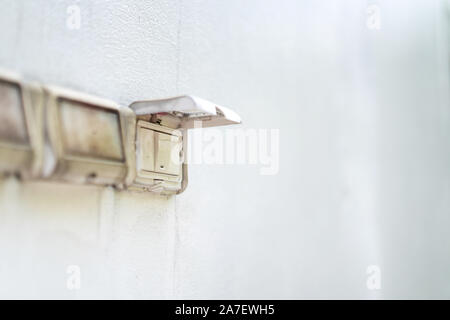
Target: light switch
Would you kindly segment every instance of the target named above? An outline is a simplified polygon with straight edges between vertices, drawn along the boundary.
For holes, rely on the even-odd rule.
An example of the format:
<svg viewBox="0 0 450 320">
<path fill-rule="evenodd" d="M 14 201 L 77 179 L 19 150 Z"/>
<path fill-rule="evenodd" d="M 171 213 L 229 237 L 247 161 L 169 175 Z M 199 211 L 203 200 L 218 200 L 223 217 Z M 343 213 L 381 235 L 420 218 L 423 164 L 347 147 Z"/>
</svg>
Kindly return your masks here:
<svg viewBox="0 0 450 320">
<path fill-rule="evenodd" d="M 156 144 L 155 153 L 155 171 L 161 173 L 173 175 L 179 175 L 181 166 L 180 159 L 180 153 L 182 148 L 181 139 L 180 137 L 174 136 L 168 134 L 162 133 L 155 133 L 155 140 Z"/>
<path fill-rule="evenodd" d="M 179 194 L 186 189 L 188 182 L 188 164 L 184 155 L 188 154 L 187 134 L 189 128 L 210 127 L 242 123 L 239 115 L 231 110 L 195 96 L 186 95 L 166 99 L 144 100 L 133 102 L 129 107 L 135 112 L 137 124 L 137 133 L 136 142 L 138 157 L 138 168 L 136 178 L 130 189 L 142 190 L 164 194 Z M 146 132 L 146 128 L 153 132 L 153 147 L 151 144 L 152 138 L 150 133 L 139 134 L 139 132 Z"/>
<path fill-rule="evenodd" d="M 138 133 L 139 137 L 138 142 L 139 140 L 139 170 L 154 171 L 154 154 L 155 138 L 154 131 L 146 128 L 140 127 Z"/>
<path fill-rule="evenodd" d="M 183 144 L 182 131 L 175 129 L 166 127 L 156 123 L 152 123 L 148 121 L 138 120 L 136 124 L 136 156 L 137 162 L 135 183 L 128 188 L 135 190 L 143 190 L 166 194 L 173 194 L 182 188 L 182 182 L 185 175 L 183 162 L 180 158 L 183 148 Z"/>
</svg>

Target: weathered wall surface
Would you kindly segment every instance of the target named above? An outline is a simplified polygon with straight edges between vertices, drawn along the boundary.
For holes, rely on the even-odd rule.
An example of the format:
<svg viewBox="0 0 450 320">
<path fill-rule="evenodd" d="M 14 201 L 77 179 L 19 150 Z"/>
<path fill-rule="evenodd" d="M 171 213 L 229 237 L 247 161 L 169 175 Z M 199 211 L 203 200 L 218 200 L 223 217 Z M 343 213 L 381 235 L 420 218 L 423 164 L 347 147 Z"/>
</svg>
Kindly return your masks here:
<svg viewBox="0 0 450 320">
<path fill-rule="evenodd" d="M 19 72 L 29 79 L 64 86 L 105 97 L 126 105 L 135 100 L 191 93 L 233 108 L 244 118 L 243 128 L 280 129 L 280 166 L 278 175 L 263 176 L 255 165 L 191 165 L 189 186 L 185 194 L 170 198 L 91 187 L 38 182 L 21 183 L 13 179 L 0 180 L 0 297 L 119 298 L 403 298 L 450 297 L 450 237 L 448 233 L 450 205 L 449 23 L 449 1 L 349 1 L 320 3 L 316 1 L 118 1 L 16 1 L 0 0 L 0 66 Z M 366 267 L 377 264 L 382 272 L 382 290 L 368 291 Z M 67 289 L 67 266 L 80 266 L 82 282 L 80 290 Z M 367 27 L 367 7 L 373 3 L 380 9 L 381 23 L 379 31 Z M 79 29 L 67 28 L 68 6 L 78 5 L 82 22 Z"/>
</svg>

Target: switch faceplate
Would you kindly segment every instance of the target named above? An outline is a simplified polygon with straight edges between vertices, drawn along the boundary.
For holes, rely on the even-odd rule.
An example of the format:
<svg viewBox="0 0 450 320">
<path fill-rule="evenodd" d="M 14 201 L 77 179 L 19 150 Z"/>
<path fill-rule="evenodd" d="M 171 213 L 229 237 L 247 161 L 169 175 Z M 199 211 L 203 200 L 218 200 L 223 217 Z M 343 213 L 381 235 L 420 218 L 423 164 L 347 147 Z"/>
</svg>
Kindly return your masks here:
<svg viewBox="0 0 450 320">
<path fill-rule="evenodd" d="M 135 182 L 132 189 L 141 189 L 151 191 L 156 191 L 165 194 L 172 194 L 181 189 L 181 184 L 183 177 L 182 153 L 183 145 L 182 147 L 183 140 L 182 133 L 178 130 L 165 127 L 158 124 L 151 123 L 147 121 L 139 120 L 137 123 L 136 149 L 137 159 L 137 173 Z"/>
</svg>

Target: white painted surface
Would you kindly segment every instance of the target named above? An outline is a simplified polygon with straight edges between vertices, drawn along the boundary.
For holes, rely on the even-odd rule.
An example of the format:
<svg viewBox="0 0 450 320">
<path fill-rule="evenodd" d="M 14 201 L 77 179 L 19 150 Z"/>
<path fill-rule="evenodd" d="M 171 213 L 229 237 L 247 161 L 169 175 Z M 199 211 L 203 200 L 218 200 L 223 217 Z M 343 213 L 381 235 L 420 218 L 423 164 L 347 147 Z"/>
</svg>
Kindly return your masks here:
<svg viewBox="0 0 450 320">
<path fill-rule="evenodd" d="M 350 1 L 332 2 L 304 1 L 117 1 L 0 1 L 0 66 L 20 72 L 28 78 L 81 90 L 127 104 L 135 100 L 191 93 L 237 110 L 245 123 L 243 128 L 280 128 L 280 170 L 277 176 L 261 176 L 256 166 L 190 166 L 190 186 L 184 194 L 170 198 L 91 187 L 32 182 L 20 183 L 12 179 L 0 182 L 0 297 L 81 298 L 450 298 L 450 234 L 450 181 L 449 46 L 448 1 Z M 366 288 L 366 268 L 371 265 L 381 266 L 382 290 L 371 291 Z M 366 7 L 373 3 L 380 7 L 381 29 L 376 31 L 366 28 Z M 71 264 L 81 266 L 81 290 L 67 290 L 67 268 Z M 81 28 L 73 30 L 66 27 L 68 5 L 80 6 Z"/>
</svg>

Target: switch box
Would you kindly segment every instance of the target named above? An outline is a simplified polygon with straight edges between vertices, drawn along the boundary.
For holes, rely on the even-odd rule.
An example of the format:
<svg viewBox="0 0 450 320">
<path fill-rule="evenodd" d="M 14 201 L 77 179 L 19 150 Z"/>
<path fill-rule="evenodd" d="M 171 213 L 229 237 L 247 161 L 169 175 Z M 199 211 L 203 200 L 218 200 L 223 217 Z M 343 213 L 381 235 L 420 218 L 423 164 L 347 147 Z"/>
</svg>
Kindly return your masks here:
<svg viewBox="0 0 450 320">
<path fill-rule="evenodd" d="M 47 130 L 49 139 L 50 153 L 46 155 L 47 166 L 43 176 L 47 178 L 77 183 L 84 183 L 104 185 L 113 185 L 119 188 L 123 188 L 134 180 L 135 174 L 135 154 L 134 150 L 135 128 L 135 115 L 129 108 L 121 107 L 111 101 L 56 87 L 46 86 L 45 90 L 46 96 L 46 110 Z"/>
<path fill-rule="evenodd" d="M 31 178 L 40 176 L 43 161 L 43 94 L 39 86 L 32 83 L 25 82 L 17 76 L 3 71 L 0 75 L 0 173 L 18 174 L 24 178 Z"/>
<path fill-rule="evenodd" d="M 136 170 L 137 168 L 136 180 L 133 189 L 138 189 L 170 194 L 180 189 L 183 178 L 182 162 L 183 164 L 182 149 L 183 139 L 182 134 L 179 130 L 173 129 L 143 120 L 137 120 L 136 150 L 137 160 Z"/>
<path fill-rule="evenodd" d="M 187 154 L 187 130 L 198 126 L 207 127 L 241 123 L 240 117 L 231 110 L 193 96 L 182 96 L 166 99 L 133 102 L 129 107 L 136 113 L 137 125 L 136 147 L 137 157 L 137 171 L 136 178 L 130 188 L 167 194 L 174 194 L 183 192 L 187 185 L 188 179 L 187 163 L 184 155 Z"/>
</svg>

